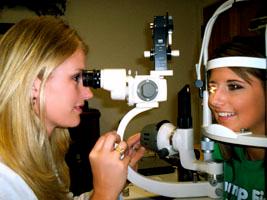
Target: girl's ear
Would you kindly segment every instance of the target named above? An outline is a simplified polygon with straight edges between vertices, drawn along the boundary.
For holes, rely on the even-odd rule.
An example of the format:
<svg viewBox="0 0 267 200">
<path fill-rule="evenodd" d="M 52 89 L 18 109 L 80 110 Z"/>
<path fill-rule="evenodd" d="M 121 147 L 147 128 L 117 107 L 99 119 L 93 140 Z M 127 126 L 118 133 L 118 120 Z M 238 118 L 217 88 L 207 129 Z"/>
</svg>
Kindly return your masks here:
<svg viewBox="0 0 267 200">
<path fill-rule="evenodd" d="M 32 89 L 32 97 L 33 99 L 37 99 L 39 96 L 40 88 L 41 84 L 41 80 L 38 78 L 36 78 L 33 84 Z"/>
</svg>

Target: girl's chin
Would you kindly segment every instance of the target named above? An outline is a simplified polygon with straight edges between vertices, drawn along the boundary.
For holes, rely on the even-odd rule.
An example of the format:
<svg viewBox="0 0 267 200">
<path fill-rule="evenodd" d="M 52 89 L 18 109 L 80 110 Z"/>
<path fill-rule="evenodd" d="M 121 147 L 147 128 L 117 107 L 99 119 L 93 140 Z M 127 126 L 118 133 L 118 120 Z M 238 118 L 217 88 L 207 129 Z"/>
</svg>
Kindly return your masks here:
<svg viewBox="0 0 267 200">
<path fill-rule="evenodd" d="M 237 126 L 229 123 L 224 123 L 222 122 L 220 123 L 219 124 L 228 128 L 235 132 L 239 132 L 240 130 L 240 129 L 236 127 Z"/>
</svg>

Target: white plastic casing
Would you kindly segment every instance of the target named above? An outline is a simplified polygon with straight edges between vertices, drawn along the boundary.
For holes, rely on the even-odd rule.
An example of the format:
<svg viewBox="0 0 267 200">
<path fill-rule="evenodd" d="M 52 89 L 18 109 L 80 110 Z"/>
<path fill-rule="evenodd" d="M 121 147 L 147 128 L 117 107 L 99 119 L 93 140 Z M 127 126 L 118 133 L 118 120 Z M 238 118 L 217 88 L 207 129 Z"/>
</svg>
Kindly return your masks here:
<svg viewBox="0 0 267 200">
<path fill-rule="evenodd" d="M 101 88 L 102 88 L 111 92 L 111 97 L 112 99 L 123 100 L 126 98 L 127 90 L 127 85 L 126 87 L 127 80 L 126 73 L 126 69 L 104 69 L 102 70 L 101 71 Z"/>
<path fill-rule="evenodd" d="M 131 105 L 140 103 L 153 102 L 159 102 L 166 101 L 167 99 L 167 83 L 165 79 L 156 76 L 146 75 L 138 75 L 134 77 L 136 78 L 130 79 L 128 79 L 128 104 Z M 140 86 L 144 81 L 147 82 L 153 82 L 151 83 L 155 84 L 155 97 L 151 99 L 150 98 L 144 99 L 143 99 L 138 95 L 143 92 L 141 92 Z"/>
<path fill-rule="evenodd" d="M 100 87 L 111 92 L 111 99 L 118 100 L 123 100 L 127 99 L 129 105 L 139 104 L 146 103 L 156 103 L 168 100 L 167 99 L 167 82 L 164 78 L 164 74 L 168 76 L 172 75 L 172 70 L 160 71 L 151 71 L 151 75 L 137 75 L 134 77 L 127 75 L 126 69 L 102 69 L 101 72 L 100 80 L 101 84 Z M 144 86 L 152 89 L 150 90 L 142 91 L 142 86 Z M 149 93 L 150 96 L 146 97 L 145 92 Z"/>
</svg>

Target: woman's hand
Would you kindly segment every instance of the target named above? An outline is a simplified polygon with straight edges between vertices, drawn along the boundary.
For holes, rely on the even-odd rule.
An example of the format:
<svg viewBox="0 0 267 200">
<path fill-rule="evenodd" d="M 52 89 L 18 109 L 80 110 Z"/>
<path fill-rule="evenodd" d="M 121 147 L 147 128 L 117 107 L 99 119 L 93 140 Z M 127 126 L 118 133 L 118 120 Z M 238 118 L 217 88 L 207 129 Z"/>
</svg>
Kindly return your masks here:
<svg viewBox="0 0 267 200">
<path fill-rule="evenodd" d="M 128 148 L 128 156 L 130 156 L 130 164 L 129 164 L 133 169 L 137 170 L 137 163 L 143 156 L 145 152 L 145 148 L 141 146 L 140 141 L 141 134 L 139 133 L 136 134 L 132 136 L 127 140 Z"/>
<path fill-rule="evenodd" d="M 129 138 L 126 143 L 125 141 L 121 141 L 120 136 L 115 132 L 109 132 L 99 138 L 89 155 L 93 176 L 94 191 L 91 199 L 105 200 L 112 199 L 117 199 L 119 194 L 123 188 L 126 182 L 128 165 L 135 166 L 138 160 L 143 156 L 144 152 L 144 148 L 140 148 L 140 134 L 137 134 Z"/>
</svg>

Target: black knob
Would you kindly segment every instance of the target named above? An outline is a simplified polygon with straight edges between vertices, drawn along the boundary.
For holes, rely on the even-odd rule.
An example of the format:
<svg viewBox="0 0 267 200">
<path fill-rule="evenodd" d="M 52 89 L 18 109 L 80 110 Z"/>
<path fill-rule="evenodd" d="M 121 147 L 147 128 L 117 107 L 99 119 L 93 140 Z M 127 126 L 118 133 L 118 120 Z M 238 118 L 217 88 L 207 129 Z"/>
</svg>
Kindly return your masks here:
<svg viewBox="0 0 267 200">
<path fill-rule="evenodd" d="M 169 153 L 168 149 L 164 148 L 162 149 L 160 149 L 157 153 L 161 159 L 162 159 L 168 156 L 169 154 Z"/>
</svg>

